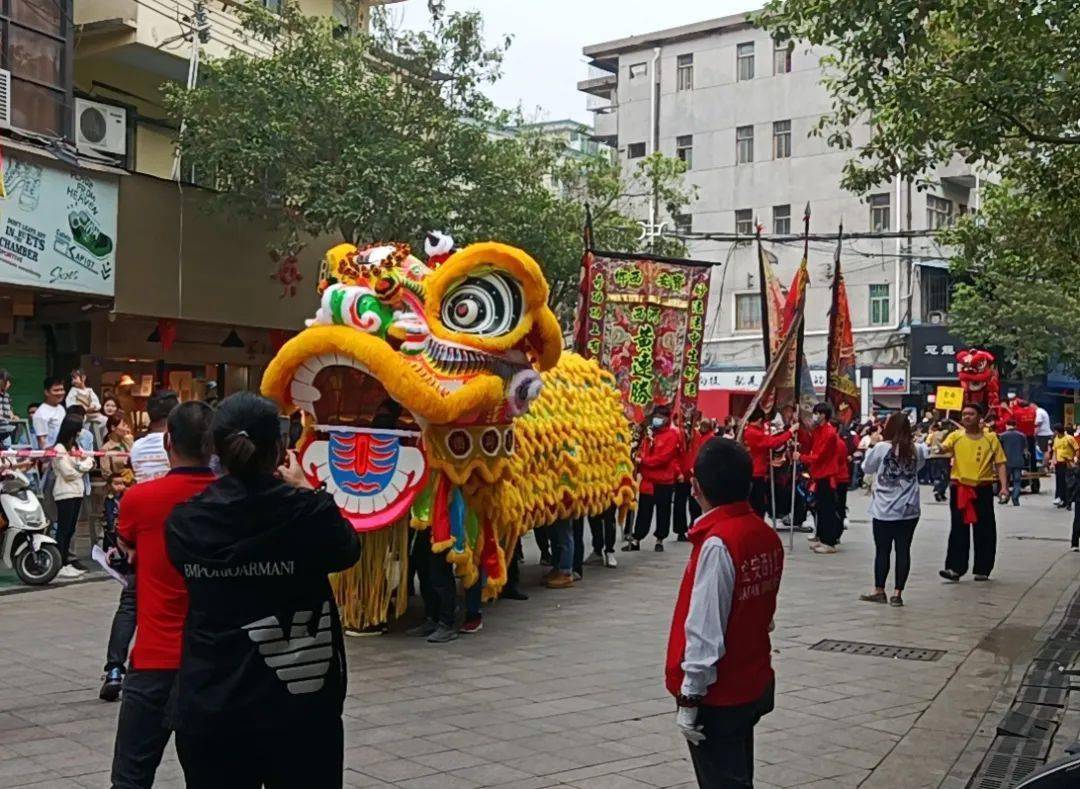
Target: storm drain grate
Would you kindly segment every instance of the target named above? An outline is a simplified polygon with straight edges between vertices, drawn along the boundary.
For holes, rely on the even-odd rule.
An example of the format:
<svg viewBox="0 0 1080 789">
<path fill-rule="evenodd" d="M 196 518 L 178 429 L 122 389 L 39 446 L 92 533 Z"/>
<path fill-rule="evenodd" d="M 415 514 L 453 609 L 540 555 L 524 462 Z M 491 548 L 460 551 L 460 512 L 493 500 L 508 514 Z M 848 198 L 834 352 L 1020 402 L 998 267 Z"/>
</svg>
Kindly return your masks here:
<svg viewBox="0 0 1080 789">
<path fill-rule="evenodd" d="M 1026 756 L 1010 756 L 1002 754 L 994 754 L 985 760 L 969 784 L 970 789 L 1008 789 L 1033 772 L 1042 765 L 1037 758 Z"/>
<path fill-rule="evenodd" d="M 1008 712 L 997 726 L 997 734 L 1030 739 L 1042 739 L 1052 737 L 1057 728 L 1057 717 L 1061 712 L 1059 708 L 1047 706 L 1026 704 L 1020 704 Z"/>
<path fill-rule="evenodd" d="M 810 648 L 811 650 L 838 653 L 927 662 L 936 661 L 946 654 L 946 650 L 925 649 L 921 648 L 826 639 L 819 642 Z"/>
<path fill-rule="evenodd" d="M 1067 689 L 1071 686 L 1068 677 L 1059 671 L 1051 670 L 1030 669 L 1021 681 L 1021 685 L 1025 686 L 1049 688 L 1060 688 Z"/>
<path fill-rule="evenodd" d="M 1008 736 L 998 736 L 993 745 L 993 752 L 1008 756 L 1025 756 L 1045 761 L 1053 743 L 1053 738 L 1031 739 Z"/>
</svg>

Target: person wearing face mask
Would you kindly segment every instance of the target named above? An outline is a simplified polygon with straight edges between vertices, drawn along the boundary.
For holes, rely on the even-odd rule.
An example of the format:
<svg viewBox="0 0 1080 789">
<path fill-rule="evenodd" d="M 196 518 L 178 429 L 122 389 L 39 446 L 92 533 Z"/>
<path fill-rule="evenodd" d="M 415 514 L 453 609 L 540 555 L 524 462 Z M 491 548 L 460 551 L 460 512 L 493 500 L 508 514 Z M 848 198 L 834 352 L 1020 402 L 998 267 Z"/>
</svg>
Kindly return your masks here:
<svg viewBox="0 0 1080 789">
<path fill-rule="evenodd" d="M 743 441 L 749 451 L 752 462 L 752 484 L 750 496 L 751 506 L 758 515 L 763 517 L 770 506 L 769 464 L 773 450 L 783 446 L 793 437 L 790 429 L 771 434 L 765 431 L 765 413 L 760 407 L 754 409 L 750 415 L 743 433 Z"/>
<path fill-rule="evenodd" d="M 633 537 L 623 549 L 629 551 L 640 551 L 640 541 L 647 537 L 651 528 L 654 511 L 656 515 L 656 552 L 663 552 L 663 540 L 668 536 L 671 522 L 673 494 L 680 468 L 683 440 L 679 430 L 670 424 L 670 411 L 665 407 L 661 406 L 654 409 L 648 430 L 641 444 L 638 462 L 642 483 Z"/>
<path fill-rule="evenodd" d="M 813 429 L 800 437 L 800 444 L 807 449 L 796 454 L 796 459 L 802 461 L 814 483 L 817 531 L 815 540 L 811 540 L 811 548 L 815 553 L 824 554 L 836 553 L 841 531 L 837 514 L 837 504 L 834 477 L 836 473 L 837 435 L 835 427 L 831 424 L 832 408 L 829 403 L 818 403 L 812 409 Z"/>
<path fill-rule="evenodd" d="M 693 490 L 705 512 L 689 531 L 691 551 L 676 600 L 665 665 L 665 686 L 677 703 L 676 726 L 686 740 L 700 788 L 753 787 L 753 730 L 759 719 L 774 708 L 775 677 L 771 664 L 770 634 L 783 569 L 784 551 L 779 537 L 751 508 L 747 498 L 752 476 L 752 461 L 746 449 L 735 441 L 717 437 L 704 444 L 694 466 Z"/>
</svg>

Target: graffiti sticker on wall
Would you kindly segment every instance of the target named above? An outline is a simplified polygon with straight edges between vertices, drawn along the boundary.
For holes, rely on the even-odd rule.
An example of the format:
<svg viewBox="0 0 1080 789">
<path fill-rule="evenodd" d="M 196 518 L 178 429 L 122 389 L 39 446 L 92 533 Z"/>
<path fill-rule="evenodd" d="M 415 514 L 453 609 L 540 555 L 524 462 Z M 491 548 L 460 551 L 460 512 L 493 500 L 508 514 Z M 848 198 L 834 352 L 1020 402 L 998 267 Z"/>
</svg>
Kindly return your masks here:
<svg viewBox="0 0 1080 789">
<path fill-rule="evenodd" d="M 0 282 L 109 296 L 114 295 L 118 187 L 115 179 L 88 172 L 54 167 L 29 157 L 5 152 L 4 161 L 5 198 L 0 199 Z"/>
</svg>

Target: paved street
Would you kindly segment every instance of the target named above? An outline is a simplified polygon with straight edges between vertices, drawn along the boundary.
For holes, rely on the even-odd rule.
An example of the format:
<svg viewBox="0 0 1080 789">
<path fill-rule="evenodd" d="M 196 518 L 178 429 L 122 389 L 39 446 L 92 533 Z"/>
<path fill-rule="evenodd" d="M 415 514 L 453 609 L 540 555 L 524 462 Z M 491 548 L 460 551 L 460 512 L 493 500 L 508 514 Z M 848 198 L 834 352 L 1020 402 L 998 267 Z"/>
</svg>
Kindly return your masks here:
<svg viewBox="0 0 1080 789">
<path fill-rule="evenodd" d="M 757 729 L 758 787 L 963 787 L 988 745 L 1003 701 L 1012 691 L 1056 607 L 1071 598 L 1080 568 L 1080 555 L 1067 552 L 1068 515 L 1052 509 L 1049 494 L 1025 497 L 1023 508 L 1000 507 L 999 562 L 991 584 L 944 585 L 937 576 L 945 543 L 947 508 L 929 502 L 916 535 L 906 609 L 860 603 L 857 594 L 869 590 L 872 550 L 863 494 L 852 494 L 852 521 L 839 556 L 814 556 L 799 534 L 785 573 L 774 637 L 778 675 L 777 709 Z M 619 569 L 589 568 L 585 581 L 569 591 L 539 589 L 534 551 L 524 572 L 530 602 L 503 602 L 487 610 L 483 633 L 437 647 L 396 635 L 349 641 L 350 685 L 345 709 L 348 787 L 575 787 L 579 789 L 691 786 L 692 771 L 661 682 L 663 651 L 675 588 L 684 563 L 687 546 L 671 544 L 667 553 L 619 554 Z M 0 787 L 106 787 L 117 707 L 96 700 L 106 634 L 117 592 L 114 584 L 102 582 L 0 597 Z M 946 650 L 938 662 L 921 662 L 809 651 L 825 637 Z M 183 786 L 171 745 L 157 785 Z"/>
</svg>

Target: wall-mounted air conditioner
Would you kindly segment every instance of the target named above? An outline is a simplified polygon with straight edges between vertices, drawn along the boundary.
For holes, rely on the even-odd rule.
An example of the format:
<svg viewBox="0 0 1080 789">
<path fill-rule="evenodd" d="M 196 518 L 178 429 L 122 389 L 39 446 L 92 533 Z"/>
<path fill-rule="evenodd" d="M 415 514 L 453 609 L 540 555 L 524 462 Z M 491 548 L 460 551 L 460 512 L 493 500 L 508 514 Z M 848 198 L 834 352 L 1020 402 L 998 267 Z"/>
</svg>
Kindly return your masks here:
<svg viewBox="0 0 1080 789">
<path fill-rule="evenodd" d="M 75 99 L 75 129 L 76 145 L 79 152 L 99 156 L 104 155 L 125 156 L 127 147 L 127 113 L 125 108 L 80 98 Z"/>
<path fill-rule="evenodd" d="M 945 323 L 948 314 L 944 311 L 938 310 L 928 312 L 927 317 L 927 322 L 931 324 L 938 325 Z"/>
</svg>

